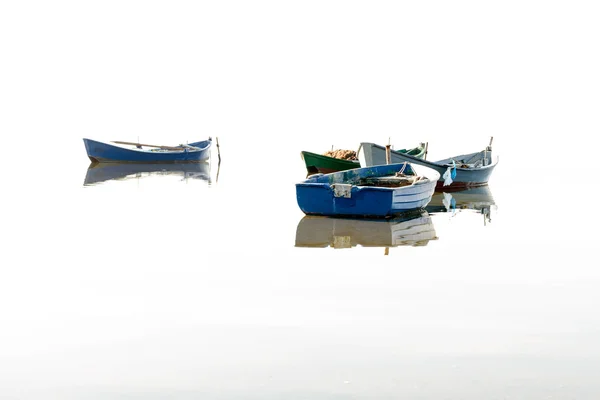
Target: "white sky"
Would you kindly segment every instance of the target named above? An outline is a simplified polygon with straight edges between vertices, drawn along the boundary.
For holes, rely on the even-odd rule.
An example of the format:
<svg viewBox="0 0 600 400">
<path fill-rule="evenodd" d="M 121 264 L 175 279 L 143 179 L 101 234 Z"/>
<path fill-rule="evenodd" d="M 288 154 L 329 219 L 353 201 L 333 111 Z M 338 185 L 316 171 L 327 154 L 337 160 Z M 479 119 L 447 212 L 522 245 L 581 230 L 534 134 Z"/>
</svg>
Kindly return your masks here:
<svg viewBox="0 0 600 400">
<path fill-rule="evenodd" d="M 553 140 L 570 146 L 585 138 L 588 145 L 597 144 L 599 96 L 598 9 L 596 2 L 570 1 L 447 2 L 357 1 L 114 1 L 92 2 L 68 1 L 14 1 L 0 4 L 1 103 L 2 115 L 0 123 L 10 143 L 28 141 L 59 142 L 60 148 L 85 136 L 105 140 L 183 141 L 219 135 L 231 150 L 264 143 L 310 149 L 337 147 L 357 148 L 357 141 L 394 142 L 399 148 L 417 141 L 429 141 L 432 154 L 454 155 L 453 147 L 479 150 L 494 136 L 496 145 L 506 154 L 517 142 L 543 149 Z"/>
</svg>

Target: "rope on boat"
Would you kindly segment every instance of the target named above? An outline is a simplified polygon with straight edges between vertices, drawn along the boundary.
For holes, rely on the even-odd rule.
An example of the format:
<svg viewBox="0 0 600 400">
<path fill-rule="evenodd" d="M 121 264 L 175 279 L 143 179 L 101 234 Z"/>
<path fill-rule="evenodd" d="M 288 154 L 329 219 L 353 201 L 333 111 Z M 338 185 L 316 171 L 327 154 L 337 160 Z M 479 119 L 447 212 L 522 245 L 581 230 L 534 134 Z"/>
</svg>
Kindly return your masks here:
<svg viewBox="0 0 600 400">
<path fill-rule="evenodd" d="M 403 164 L 402 168 L 397 172 L 397 175 L 403 174 L 405 169 L 407 165 L 407 164 L 406 160 Z"/>
</svg>

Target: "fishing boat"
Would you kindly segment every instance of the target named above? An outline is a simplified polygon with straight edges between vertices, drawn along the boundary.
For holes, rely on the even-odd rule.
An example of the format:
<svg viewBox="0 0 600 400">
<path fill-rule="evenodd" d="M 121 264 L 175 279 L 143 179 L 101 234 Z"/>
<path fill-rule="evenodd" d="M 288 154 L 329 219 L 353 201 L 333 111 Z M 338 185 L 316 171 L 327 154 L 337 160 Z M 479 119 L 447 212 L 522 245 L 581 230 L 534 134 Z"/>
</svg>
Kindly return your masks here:
<svg viewBox="0 0 600 400">
<path fill-rule="evenodd" d="M 92 140 L 85 138 L 83 139 L 88 157 L 93 162 L 118 162 L 123 163 L 127 162 L 136 163 L 177 163 L 200 162 L 208 160 L 210 156 L 210 152 L 212 141 L 212 137 L 207 140 L 174 146 L 153 145 L 130 142 L 114 141 L 110 143 Z"/>
<path fill-rule="evenodd" d="M 367 142 L 361 142 L 359 147 L 358 156 L 357 156 L 362 167 L 395 163 L 401 163 L 407 161 L 399 156 L 404 155 L 409 155 L 417 159 L 425 159 L 427 152 L 427 143 L 420 143 L 417 147 L 410 149 L 392 149 L 391 146 L 385 146 Z M 389 147 L 389 155 L 390 159 L 388 161 L 386 153 Z"/>
<path fill-rule="evenodd" d="M 355 160 L 343 159 L 305 151 L 301 151 L 301 157 L 305 164 L 308 174 L 323 173 L 323 174 L 346 170 L 361 167 L 358 159 Z"/>
<path fill-rule="evenodd" d="M 297 203 L 302 211 L 307 215 L 339 216 L 344 217 L 367 217 L 388 218 L 401 213 L 425 207 L 429 202 L 434 192 L 436 183 L 439 178 L 439 173 L 432 169 L 426 169 L 426 174 L 417 174 L 410 163 L 401 163 L 353 169 L 326 174 L 315 174 L 296 184 Z"/>
<path fill-rule="evenodd" d="M 295 247 L 323 248 L 329 247 L 337 249 L 357 247 L 385 247 L 408 246 L 426 246 L 430 240 L 436 240 L 437 236 L 430 215 L 425 211 L 421 209 L 413 213 L 409 213 L 405 216 L 382 220 L 376 219 L 334 218 L 319 216 L 304 216 L 297 225 Z"/>
<path fill-rule="evenodd" d="M 305 164 L 308 174 L 322 173 L 324 174 L 356 168 L 360 168 L 361 164 L 357 156 L 352 159 L 329 156 L 332 152 L 329 152 L 325 154 L 319 154 L 302 150 L 301 157 Z M 426 150 L 426 145 L 421 142 L 418 146 L 410 149 L 404 149 L 396 150 L 396 152 L 409 154 L 419 158 L 423 158 Z M 385 147 L 384 150 L 384 161 L 380 164 L 385 164 Z M 358 152 L 360 154 L 360 146 Z M 357 154 L 353 150 L 352 153 Z"/>
<path fill-rule="evenodd" d="M 483 150 L 478 152 L 460 155 L 436 161 L 429 161 L 403 153 L 392 152 L 392 162 L 407 162 L 435 169 L 441 175 L 435 189 L 439 191 L 463 190 L 469 188 L 487 185 L 490 177 L 498 162 L 498 156 L 493 160 L 492 149 L 492 138 L 489 145 Z M 370 166 L 386 164 L 386 147 L 372 143 L 361 143 L 361 150 L 359 157 L 362 166 Z"/>
<path fill-rule="evenodd" d="M 84 186 L 90 186 L 113 180 L 118 181 L 154 176 L 178 176 L 184 179 L 195 179 L 204 180 L 210 182 L 210 165 L 208 162 L 188 163 L 96 163 L 92 162 L 89 166 L 87 170 L 84 182 Z"/>
</svg>

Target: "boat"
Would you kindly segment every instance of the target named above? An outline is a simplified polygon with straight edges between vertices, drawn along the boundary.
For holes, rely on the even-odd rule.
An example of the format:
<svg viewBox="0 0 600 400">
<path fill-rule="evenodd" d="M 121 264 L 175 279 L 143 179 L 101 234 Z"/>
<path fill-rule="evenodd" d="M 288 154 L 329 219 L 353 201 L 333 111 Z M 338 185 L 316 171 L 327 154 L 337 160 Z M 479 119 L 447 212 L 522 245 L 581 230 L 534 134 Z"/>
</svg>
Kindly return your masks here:
<svg viewBox="0 0 600 400">
<path fill-rule="evenodd" d="M 301 210 L 307 215 L 339 216 L 344 217 L 367 217 L 388 218 L 401 213 L 425 207 L 430 201 L 435 189 L 436 182 L 439 178 L 439 173 L 432 169 L 427 169 L 426 174 L 417 174 L 410 163 L 401 163 L 359 168 L 327 174 L 315 174 L 296 184 L 296 192 L 297 202 Z"/>
<path fill-rule="evenodd" d="M 132 178 L 136 178 L 152 176 L 179 176 L 183 179 L 196 179 L 210 182 L 210 165 L 208 162 L 188 163 L 99 163 L 92 162 L 89 166 L 87 170 L 84 182 L 84 186 L 90 186 L 113 180 L 127 180 Z"/>
<path fill-rule="evenodd" d="M 298 224 L 296 232 L 295 247 L 324 248 L 330 247 L 335 249 L 350 248 L 358 246 L 367 247 L 426 246 L 429 241 L 438 239 L 430 216 L 427 211 L 421 209 L 416 212 L 403 217 L 382 220 L 378 219 L 335 218 L 319 216 L 304 216 Z"/>
<path fill-rule="evenodd" d="M 326 155 L 332 153 L 321 154 L 305 151 L 301 151 L 301 157 L 305 164 L 308 174 L 322 173 L 324 174 L 356 168 L 360 168 L 361 164 L 358 158 L 352 159 L 346 159 Z M 406 149 L 396 150 L 397 152 L 409 154 L 419 158 L 423 158 L 426 150 L 426 145 L 421 142 L 418 146 L 410 149 Z M 346 152 L 351 152 L 355 154 L 357 153 L 349 150 Z M 385 164 L 385 157 L 384 160 L 381 164 Z M 384 149 L 384 158 L 385 156 L 385 147 Z M 360 152 L 360 147 L 358 152 Z"/>
<path fill-rule="evenodd" d="M 332 157 L 306 151 L 301 151 L 301 157 L 305 164 L 308 174 L 322 173 L 324 174 L 358 168 L 360 168 L 360 164 L 358 160 L 351 160 Z"/>
<path fill-rule="evenodd" d="M 122 163 L 126 162 L 139 163 L 177 163 L 198 162 L 207 161 L 210 156 L 210 152 L 212 141 L 212 137 L 207 140 L 174 146 L 153 145 L 130 142 L 114 141 L 110 143 L 93 140 L 85 138 L 83 139 L 88 157 L 93 162 L 118 162 Z"/>
<path fill-rule="evenodd" d="M 492 150 L 491 146 L 493 137 L 489 145 L 483 150 L 478 152 L 460 155 L 436 161 L 430 161 L 407 154 L 391 151 L 391 161 L 396 163 L 401 162 L 407 162 L 435 169 L 441 175 L 435 189 L 439 191 L 463 190 L 469 188 L 487 185 L 490 177 L 498 162 L 498 156 L 493 160 Z M 360 149 L 359 159 L 362 166 L 371 166 L 385 164 L 386 150 L 385 146 L 363 142 Z"/>
</svg>

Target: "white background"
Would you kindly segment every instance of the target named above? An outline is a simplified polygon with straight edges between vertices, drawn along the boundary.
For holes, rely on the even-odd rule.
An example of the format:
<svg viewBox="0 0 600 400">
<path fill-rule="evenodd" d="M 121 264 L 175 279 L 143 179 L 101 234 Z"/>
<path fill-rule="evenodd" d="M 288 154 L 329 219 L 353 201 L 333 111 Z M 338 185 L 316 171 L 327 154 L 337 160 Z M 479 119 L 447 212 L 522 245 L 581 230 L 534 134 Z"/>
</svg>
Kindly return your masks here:
<svg viewBox="0 0 600 400">
<path fill-rule="evenodd" d="M 426 1 L 253 1 L 1 1 L 0 6 L 0 132 L 2 136 L 2 265 L 0 269 L 0 398 L 90 398 L 165 397 L 218 398 L 218 394 L 281 398 L 282 392 L 393 398 L 397 395 L 464 398 L 597 398 L 597 378 L 589 364 L 599 360 L 598 273 L 594 266 L 596 173 L 591 167 L 598 143 L 600 94 L 599 5 L 590 1 Z M 493 152 L 501 158 L 490 184 L 499 207 L 491 226 L 483 228 L 480 220 L 437 218 L 434 225 L 440 239 L 423 248 L 394 248 L 386 259 L 382 249 L 316 252 L 293 247 L 295 228 L 302 215 L 295 204 L 294 184 L 306 175 L 299 151 L 323 152 L 331 147 L 356 149 L 362 140 L 408 148 L 427 140 L 431 160 L 482 149 L 494 136 Z M 218 136 L 223 160 L 219 184 L 209 188 L 139 182 L 81 188 L 88 162 L 81 138 L 172 144 L 203 139 Z"/>
</svg>

